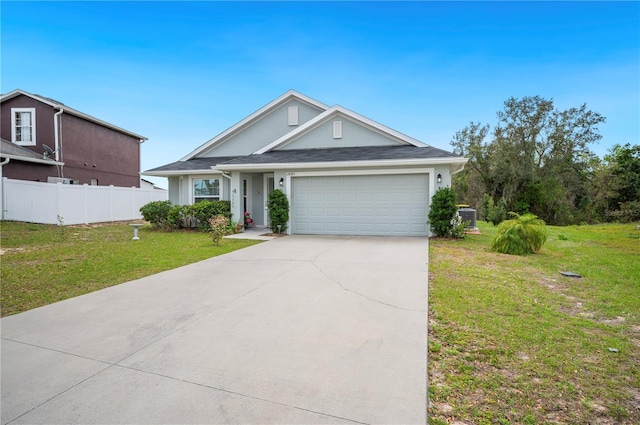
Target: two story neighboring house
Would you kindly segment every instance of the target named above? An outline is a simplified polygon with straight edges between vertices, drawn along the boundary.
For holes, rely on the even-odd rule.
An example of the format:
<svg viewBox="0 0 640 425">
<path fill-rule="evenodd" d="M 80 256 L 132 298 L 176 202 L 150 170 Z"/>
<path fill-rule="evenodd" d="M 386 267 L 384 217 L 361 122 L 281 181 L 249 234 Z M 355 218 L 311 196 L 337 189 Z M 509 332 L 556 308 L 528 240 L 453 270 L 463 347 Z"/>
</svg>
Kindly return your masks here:
<svg viewBox="0 0 640 425">
<path fill-rule="evenodd" d="M 142 136 L 91 116 L 69 107 L 58 101 L 21 90 L 15 90 L 0 97 L 1 138 L 0 155 L 3 176 L 13 179 L 36 181 L 65 181 L 77 184 L 108 185 L 127 187 L 140 187 L 140 144 L 147 139 Z"/>
<path fill-rule="evenodd" d="M 438 188 L 450 185 L 451 175 L 462 170 L 467 160 L 452 153 L 430 146 L 338 105 L 331 107 L 294 91 L 289 91 L 194 150 L 179 161 L 143 172 L 144 175 L 168 177 L 169 199 L 175 204 L 191 204 L 203 200 L 230 199 L 234 219 L 238 220 L 248 211 L 257 224 L 268 224 L 268 212 L 265 205 L 271 191 L 278 189 L 285 191 L 290 204 L 289 234 L 377 235 L 424 236 L 429 235 L 428 214 L 431 198 Z"/>
</svg>

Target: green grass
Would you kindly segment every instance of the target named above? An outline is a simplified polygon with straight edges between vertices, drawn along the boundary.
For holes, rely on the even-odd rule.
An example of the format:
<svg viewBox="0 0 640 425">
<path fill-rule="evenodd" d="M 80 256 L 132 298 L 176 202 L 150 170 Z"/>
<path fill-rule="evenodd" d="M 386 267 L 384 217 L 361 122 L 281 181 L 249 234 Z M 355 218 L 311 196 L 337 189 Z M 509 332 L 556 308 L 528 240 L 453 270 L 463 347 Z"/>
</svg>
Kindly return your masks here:
<svg viewBox="0 0 640 425">
<path fill-rule="evenodd" d="M 222 239 L 217 247 L 208 233 L 185 231 L 165 233 L 153 230 L 147 226 L 140 228 L 140 241 L 132 241 L 133 229 L 125 223 L 96 226 L 83 226 L 67 227 L 11 222 L 1 222 L 0 227 L 1 248 L 4 252 L 1 258 L 1 291 L 0 296 L 2 316 L 7 316 L 111 286 L 216 256 L 252 245 L 258 241 Z"/>
<path fill-rule="evenodd" d="M 539 254 L 520 257 L 489 252 L 489 247 L 497 228 L 480 222 L 482 235 L 469 235 L 462 241 L 432 239 L 430 243 L 430 264 L 429 377 L 430 417 L 433 423 L 450 423 L 454 421 L 477 424 L 514 423 L 532 424 L 543 423 L 581 424 L 586 423 L 640 423 L 640 243 L 635 224 L 561 227 L 548 226 L 549 237 Z M 583 275 L 582 279 L 562 277 L 559 271 L 570 271 Z M 617 348 L 619 353 L 610 352 L 608 348 Z"/>
</svg>

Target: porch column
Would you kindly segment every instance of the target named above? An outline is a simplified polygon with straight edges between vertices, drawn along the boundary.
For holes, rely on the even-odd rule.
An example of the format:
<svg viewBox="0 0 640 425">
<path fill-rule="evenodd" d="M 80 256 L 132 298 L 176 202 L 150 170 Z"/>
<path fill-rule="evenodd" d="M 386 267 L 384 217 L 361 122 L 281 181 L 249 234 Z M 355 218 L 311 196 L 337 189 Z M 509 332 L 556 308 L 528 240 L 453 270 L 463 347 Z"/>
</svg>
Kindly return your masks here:
<svg viewBox="0 0 640 425">
<path fill-rule="evenodd" d="M 239 170 L 231 172 L 231 177 L 230 196 L 231 206 L 232 220 L 236 222 L 244 220 L 243 215 L 243 205 L 242 200 L 243 198 L 241 180 Z"/>
</svg>

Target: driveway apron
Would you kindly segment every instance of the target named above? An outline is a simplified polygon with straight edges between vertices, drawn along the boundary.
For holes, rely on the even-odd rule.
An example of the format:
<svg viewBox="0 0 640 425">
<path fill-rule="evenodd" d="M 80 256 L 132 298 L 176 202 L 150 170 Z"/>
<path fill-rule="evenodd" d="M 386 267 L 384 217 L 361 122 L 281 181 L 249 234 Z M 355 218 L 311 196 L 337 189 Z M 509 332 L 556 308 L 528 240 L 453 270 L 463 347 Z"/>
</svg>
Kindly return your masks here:
<svg viewBox="0 0 640 425">
<path fill-rule="evenodd" d="M 1 424 L 105 423 L 114 424 L 160 424 L 287 423 L 310 424 L 387 423 L 426 424 L 426 394 L 428 243 L 427 238 L 402 238 L 330 236 L 287 236 L 238 251 L 2 319 L 1 374 Z"/>
</svg>

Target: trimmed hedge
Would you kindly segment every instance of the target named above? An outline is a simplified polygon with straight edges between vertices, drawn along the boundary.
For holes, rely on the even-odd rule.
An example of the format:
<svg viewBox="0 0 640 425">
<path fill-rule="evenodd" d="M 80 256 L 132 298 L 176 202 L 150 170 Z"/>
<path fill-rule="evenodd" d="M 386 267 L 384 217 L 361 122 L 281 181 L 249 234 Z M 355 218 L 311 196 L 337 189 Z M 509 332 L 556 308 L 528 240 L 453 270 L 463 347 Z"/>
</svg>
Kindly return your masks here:
<svg viewBox="0 0 640 425">
<path fill-rule="evenodd" d="M 191 205 L 173 205 L 168 201 L 160 201 L 148 203 L 140 209 L 146 221 L 150 221 L 154 227 L 169 228 L 197 228 L 203 231 L 208 231 L 210 228 L 209 219 L 218 215 L 222 215 L 229 219 L 232 215 L 230 208 L 230 201 L 224 200 L 218 200 L 214 201 L 204 201 Z M 146 216 L 143 209 L 147 212 Z"/>
</svg>

